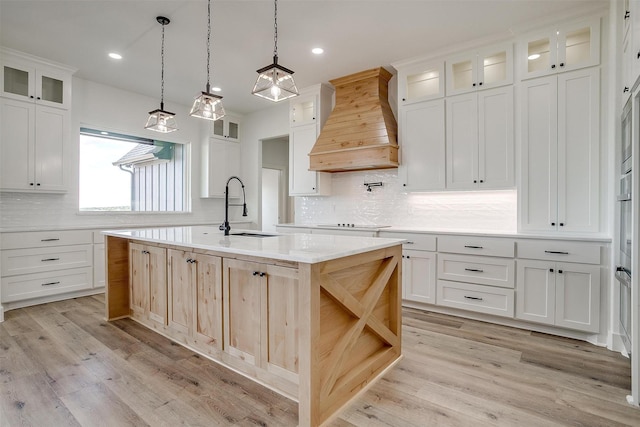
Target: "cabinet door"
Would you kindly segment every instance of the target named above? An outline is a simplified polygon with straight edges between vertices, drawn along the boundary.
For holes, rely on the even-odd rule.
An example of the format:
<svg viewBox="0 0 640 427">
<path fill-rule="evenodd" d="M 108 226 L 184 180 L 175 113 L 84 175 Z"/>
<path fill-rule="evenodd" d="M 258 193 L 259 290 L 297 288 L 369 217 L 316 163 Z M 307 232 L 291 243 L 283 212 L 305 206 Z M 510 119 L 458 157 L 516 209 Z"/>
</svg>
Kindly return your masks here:
<svg viewBox="0 0 640 427">
<path fill-rule="evenodd" d="M 167 325 L 167 271 L 166 267 L 167 263 L 166 249 L 152 246 L 146 246 L 149 270 L 148 274 L 149 284 L 149 319 L 162 325 Z"/>
<path fill-rule="evenodd" d="M 478 162 L 478 187 L 482 189 L 491 189 L 515 187 L 514 166 L 514 135 L 513 124 L 514 120 L 513 111 L 513 87 L 507 87 L 478 92 L 478 151 L 479 155 Z"/>
<path fill-rule="evenodd" d="M 522 72 L 522 78 L 532 78 L 547 75 L 556 72 L 557 48 L 557 31 L 549 30 L 532 35 L 524 39 L 520 44 L 519 53 Z"/>
<path fill-rule="evenodd" d="M 402 282 L 403 286 L 403 296 L 404 300 L 435 304 L 436 302 L 436 254 L 432 252 L 408 250 L 403 250 L 403 278 Z"/>
<path fill-rule="evenodd" d="M 182 334 L 189 335 L 192 329 L 194 313 L 193 312 L 193 305 L 195 286 L 195 271 L 193 265 L 194 260 L 192 253 L 176 250 L 167 250 L 167 256 L 168 272 L 167 276 L 168 316 L 168 324 L 169 328 Z"/>
<path fill-rule="evenodd" d="M 94 244 L 93 247 L 94 251 L 93 256 L 93 268 L 94 272 L 93 277 L 93 288 L 101 288 L 105 286 L 106 269 L 105 266 L 106 261 L 105 254 L 105 244 Z"/>
<path fill-rule="evenodd" d="M 403 185 L 409 191 L 431 190 L 444 190 L 446 184 L 445 161 L 445 140 L 444 99 L 440 99 L 401 107 L 400 129 L 399 134 L 402 160 L 399 173 L 404 180 Z"/>
<path fill-rule="evenodd" d="M 3 97 L 10 98 L 17 100 L 27 101 L 31 101 L 35 100 L 35 80 L 36 72 L 35 67 L 11 61 L 6 61 L 1 68 L 0 84 L 2 89 L 0 93 Z"/>
<path fill-rule="evenodd" d="M 65 142 L 68 138 L 68 112 L 60 109 L 40 106 L 36 106 L 35 127 L 35 144 L 34 163 L 35 173 L 34 177 L 35 181 L 35 190 L 46 191 L 66 191 L 64 175 L 65 171 L 64 154 L 64 148 Z"/>
<path fill-rule="evenodd" d="M 260 275 L 260 266 L 254 263 L 230 259 L 223 259 L 224 310 L 224 351 L 249 363 L 261 367 L 261 329 L 263 325 L 262 300 L 262 293 L 267 291 L 262 285 L 263 281 Z"/>
<path fill-rule="evenodd" d="M 134 314 L 142 318 L 146 318 L 148 314 L 149 300 L 149 260 L 145 246 L 138 244 L 130 243 L 129 248 L 130 270 L 130 308 Z"/>
<path fill-rule="evenodd" d="M 517 264 L 516 293 L 516 318 L 534 322 L 554 325 L 555 320 L 556 291 L 555 274 L 555 264 L 543 261 L 518 260 Z"/>
<path fill-rule="evenodd" d="M 47 68 L 37 68 L 35 81 L 36 87 L 36 102 L 41 105 L 58 108 L 69 109 L 71 104 L 71 93 L 70 89 L 71 85 L 71 79 L 70 74 L 65 72 Z"/>
<path fill-rule="evenodd" d="M 521 128 L 521 174 L 518 198 L 520 205 L 520 229 L 530 231 L 551 231 L 556 229 L 557 217 L 557 140 L 558 118 L 557 91 L 557 80 L 556 76 L 552 76 L 523 82 L 521 88 L 522 109 Z"/>
<path fill-rule="evenodd" d="M 225 189 L 227 180 L 232 176 L 236 176 L 240 174 L 240 144 L 215 138 L 211 138 L 208 142 L 203 145 L 202 162 L 202 173 L 201 196 L 205 198 L 220 198 L 225 197 Z M 242 196 L 241 186 L 234 180 L 229 187 L 229 193 L 231 198 L 237 198 Z"/>
<path fill-rule="evenodd" d="M 222 307 L 223 303 L 222 292 L 222 260 L 220 257 L 198 254 L 196 254 L 192 257 L 195 261 L 196 271 L 196 284 L 195 307 L 194 313 L 195 317 L 194 322 L 195 326 L 194 337 L 196 341 L 196 345 L 209 349 L 212 347 L 218 350 L 222 350 L 223 325 L 223 311 Z"/>
<path fill-rule="evenodd" d="M 408 67 L 399 69 L 398 74 L 398 93 L 401 105 L 407 105 L 412 103 L 419 102 L 444 96 L 444 62 L 438 62 L 436 63 L 422 63 Z"/>
<path fill-rule="evenodd" d="M 562 27 L 558 33 L 558 48 L 557 65 L 556 69 L 559 71 L 569 71 L 599 64 L 600 46 L 600 18 L 596 18 L 586 22 L 582 22 Z"/>
<path fill-rule="evenodd" d="M 4 99 L 0 99 L 1 113 L 0 121 L 2 125 L 0 129 L 0 184 L 4 190 L 30 190 L 34 188 L 33 156 L 35 140 L 35 105 L 26 102 Z"/>
<path fill-rule="evenodd" d="M 447 106 L 446 129 L 447 185 L 447 189 L 467 189 L 477 186 L 478 176 L 478 101 L 476 93 L 449 97 L 446 102 Z"/>
<path fill-rule="evenodd" d="M 558 76 L 558 221 L 559 229 L 570 232 L 594 232 L 599 230 L 599 111 L 600 107 L 599 92 L 599 69 L 587 69 L 564 74 Z"/>
<path fill-rule="evenodd" d="M 262 357 L 266 369 L 297 383 L 298 365 L 298 321 L 299 315 L 298 310 L 299 306 L 298 297 L 298 269 L 266 265 L 261 265 L 260 270 L 267 274 L 262 279 L 267 281 L 264 293 L 266 310 L 262 325 L 265 335 L 263 340 Z"/>
<path fill-rule="evenodd" d="M 308 155 L 312 148 L 317 138 L 316 124 L 309 125 L 291 128 L 289 144 L 290 150 L 290 195 L 312 195 L 317 193 L 317 173 L 314 171 L 309 171 L 310 163 Z"/>
<path fill-rule="evenodd" d="M 600 266 L 568 263 L 558 263 L 556 274 L 556 290 L 555 325 L 568 328 L 581 330 L 595 333 L 599 331 L 600 285 Z"/>
<path fill-rule="evenodd" d="M 478 81 L 477 58 L 477 53 L 474 52 L 456 57 L 446 61 L 446 68 L 447 74 L 446 83 L 447 87 L 446 92 L 447 96 L 465 93 L 476 90 Z"/>
<path fill-rule="evenodd" d="M 635 82 L 640 75 L 640 1 L 636 0 L 632 0 L 630 6 L 631 7 L 630 14 L 630 31 L 629 38 L 631 38 L 630 47 L 630 55 L 632 63 L 631 70 L 631 78 L 629 79 L 632 83 Z"/>
<path fill-rule="evenodd" d="M 508 85 L 513 83 L 513 46 L 511 42 L 503 45 L 495 46 L 484 49 L 479 52 L 477 58 L 477 89 L 487 89 L 500 86 Z"/>
<path fill-rule="evenodd" d="M 315 93 L 310 95 L 304 95 L 293 98 L 290 101 L 290 125 L 291 127 L 315 124 L 317 117 L 317 105 L 318 101 Z"/>
<path fill-rule="evenodd" d="M 227 114 L 222 118 L 212 122 L 212 131 L 213 137 L 217 137 L 226 139 L 230 141 L 236 142 L 240 139 L 239 130 L 240 124 L 239 119 L 232 115 Z"/>
</svg>

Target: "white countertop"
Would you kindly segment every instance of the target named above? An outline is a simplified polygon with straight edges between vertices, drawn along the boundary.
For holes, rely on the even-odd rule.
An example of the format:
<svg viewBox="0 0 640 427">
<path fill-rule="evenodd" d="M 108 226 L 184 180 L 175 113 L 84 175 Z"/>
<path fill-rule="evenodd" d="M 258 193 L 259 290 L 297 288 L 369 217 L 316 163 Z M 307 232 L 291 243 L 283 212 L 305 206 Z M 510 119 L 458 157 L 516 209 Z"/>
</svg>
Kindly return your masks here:
<svg viewBox="0 0 640 427">
<path fill-rule="evenodd" d="M 281 227 L 310 229 L 326 229 L 362 231 L 376 231 L 380 233 L 388 232 L 399 233 L 413 233 L 447 235 L 459 235 L 485 237 L 491 237 L 533 239 L 539 239 L 587 241 L 610 243 L 613 239 L 606 234 L 600 233 L 587 234 L 567 233 L 530 233 L 513 231 L 495 230 L 478 231 L 461 229 L 449 229 L 422 227 L 386 226 L 381 226 L 369 225 L 362 227 L 341 227 L 325 224 L 304 224 L 286 223 L 277 225 Z"/>
<path fill-rule="evenodd" d="M 269 237 L 224 236 L 222 232 L 215 227 L 207 226 L 184 226 L 180 227 L 169 227 L 102 231 L 106 235 L 148 242 L 180 246 L 188 248 L 195 248 L 233 254 L 237 254 L 306 263 L 316 263 L 383 248 L 394 246 L 402 243 L 403 239 L 396 239 L 304 234 L 289 234 L 263 233 L 274 235 Z M 255 233 L 257 231 L 232 229 L 231 234 L 245 231 Z"/>
</svg>

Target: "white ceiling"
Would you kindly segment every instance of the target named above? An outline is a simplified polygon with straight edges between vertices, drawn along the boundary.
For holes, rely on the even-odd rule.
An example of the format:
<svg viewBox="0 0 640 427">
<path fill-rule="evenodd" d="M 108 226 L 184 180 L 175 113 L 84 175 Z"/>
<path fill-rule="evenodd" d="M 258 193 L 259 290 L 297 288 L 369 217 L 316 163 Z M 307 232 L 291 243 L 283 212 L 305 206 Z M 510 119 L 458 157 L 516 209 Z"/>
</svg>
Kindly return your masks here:
<svg viewBox="0 0 640 427">
<path fill-rule="evenodd" d="M 461 44 L 471 44 L 483 38 L 506 38 L 530 28 L 533 23 L 588 11 L 607 5 L 608 1 L 572 0 L 343 0 L 339 1 L 279 0 L 278 5 L 278 51 L 280 64 L 295 71 L 296 84 L 300 88 L 378 66 L 389 66 L 392 62 L 425 55 Z M 72 0 L 0 0 L 0 45 L 76 67 L 78 77 L 157 98 L 160 94 L 160 50 L 161 26 L 155 19 L 159 14 L 169 17 L 172 21 L 165 29 L 165 102 L 167 110 L 179 112 L 171 103 L 190 105 L 194 96 L 206 86 L 206 0 Z M 271 63 L 273 51 L 273 0 L 214 0 L 212 4 L 212 86 L 221 86 L 225 109 L 243 114 L 271 106 L 270 102 L 250 95 L 256 76 L 255 70 Z M 106 54 L 111 51 L 117 51 L 125 57 L 120 61 L 110 60 Z M 309 50 L 317 46 L 325 48 L 324 56 L 313 55 Z"/>
</svg>

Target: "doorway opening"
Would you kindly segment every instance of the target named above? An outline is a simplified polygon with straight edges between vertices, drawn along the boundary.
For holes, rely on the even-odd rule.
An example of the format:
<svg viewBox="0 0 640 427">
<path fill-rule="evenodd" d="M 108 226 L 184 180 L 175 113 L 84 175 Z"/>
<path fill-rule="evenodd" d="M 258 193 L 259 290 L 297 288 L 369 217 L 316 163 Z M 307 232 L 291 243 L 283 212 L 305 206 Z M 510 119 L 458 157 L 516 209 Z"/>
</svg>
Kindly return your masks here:
<svg viewBox="0 0 640 427">
<path fill-rule="evenodd" d="M 286 136 L 271 138 L 262 140 L 261 183 L 261 230 L 275 232 L 277 224 L 287 223 L 291 222 L 294 217 L 294 204 L 288 192 L 289 162 L 289 140 L 288 135 Z"/>
</svg>

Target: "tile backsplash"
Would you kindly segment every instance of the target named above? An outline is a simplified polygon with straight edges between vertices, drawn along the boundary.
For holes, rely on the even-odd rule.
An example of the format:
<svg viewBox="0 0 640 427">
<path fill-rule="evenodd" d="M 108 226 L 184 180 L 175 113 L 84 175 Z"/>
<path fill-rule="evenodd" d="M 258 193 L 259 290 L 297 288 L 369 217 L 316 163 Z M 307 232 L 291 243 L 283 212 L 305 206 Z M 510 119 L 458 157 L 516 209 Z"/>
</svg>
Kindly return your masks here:
<svg viewBox="0 0 640 427">
<path fill-rule="evenodd" d="M 517 231 L 517 194 L 515 189 L 488 191 L 458 191 L 423 193 L 407 193 L 399 181 L 397 170 L 335 173 L 332 177 L 332 195 L 327 197 L 297 197 L 295 208 L 296 217 L 294 222 L 302 224 L 337 223 L 371 224 L 418 228 L 441 229 L 460 231 L 492 231 L 513 232 Z M 369 193 L 364 182 L 383 182 L 382 187 L 373 187 Z"/>
</svg>

